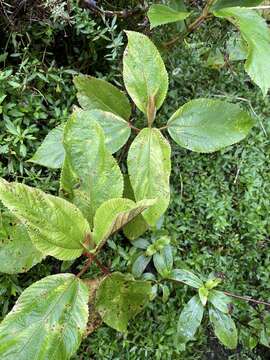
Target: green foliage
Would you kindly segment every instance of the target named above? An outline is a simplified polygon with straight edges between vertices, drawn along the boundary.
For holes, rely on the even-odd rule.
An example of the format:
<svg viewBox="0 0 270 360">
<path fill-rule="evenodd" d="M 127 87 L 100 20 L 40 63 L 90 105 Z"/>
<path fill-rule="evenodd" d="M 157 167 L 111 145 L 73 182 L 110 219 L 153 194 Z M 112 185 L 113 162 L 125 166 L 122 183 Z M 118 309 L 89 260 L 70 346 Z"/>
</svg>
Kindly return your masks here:
<svg viewBox="0 0 270 360">
<path fill-rule="evenodd" d="M 165 5 L 159 4 L 154 4 L 150 6 L 150 7 L 147 14 L 148 17 L 151 25 L 151 29 L 160 25 L 180 21 L 186 19 L 190 14 L 190 13 L 183 11 L 178 11 L 171 7 Z"/>
</svg>

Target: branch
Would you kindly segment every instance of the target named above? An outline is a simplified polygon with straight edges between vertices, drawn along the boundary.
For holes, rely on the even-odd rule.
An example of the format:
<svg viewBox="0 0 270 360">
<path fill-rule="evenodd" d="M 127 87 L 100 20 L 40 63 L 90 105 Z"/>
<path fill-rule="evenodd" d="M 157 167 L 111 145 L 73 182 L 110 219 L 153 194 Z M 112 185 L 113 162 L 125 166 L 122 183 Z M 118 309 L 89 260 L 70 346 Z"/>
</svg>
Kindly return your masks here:
<svg viewBox="0 0 270 360">
<path fill-rule="evenodd" d="M 223 293 L 231 297 L 236 298 L 240 300 L 243 300 L 248 302 L 252 302 L 257 304 L 261 304 L 267 306 L 269 306 L 270 308 L 270 303 L 263 301 L 254 299 L 248 296 L 242 296 L 238 295 L 225 291 L 223 291 Z"/>
<path fill-rule="evenodd" d="M 133 9 L 124 9 L 120 11 L 114 11 L 104 10 L 96 5 L 96 1 L 90 0 L 83 0 L 83 6 L 87 8 L 93 12 L 99 15 L 107 16 L 108 17 L 112 17 L 116 16 L 122 18 L 127 18 L 132 16 L 144 14 L 147 10 L 148 9 L 141 6 L 138 6 Z"/>
</svg>

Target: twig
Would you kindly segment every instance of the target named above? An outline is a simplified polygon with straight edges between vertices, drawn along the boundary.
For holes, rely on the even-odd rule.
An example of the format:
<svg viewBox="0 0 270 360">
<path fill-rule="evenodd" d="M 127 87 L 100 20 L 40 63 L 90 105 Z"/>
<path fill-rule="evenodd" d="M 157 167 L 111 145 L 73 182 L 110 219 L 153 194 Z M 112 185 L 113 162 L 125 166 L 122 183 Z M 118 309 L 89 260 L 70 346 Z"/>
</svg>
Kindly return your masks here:
<svg viewBox="0 0 270 360">
<path fill-rule="evenodd" d="M 208 0 L 201 14 L 194 22 L 189 25 L 188 24 L 187 30 L 184 35 L 185 36 L 189 35 L 192 32 L 198 28 L 209 16 L 209 11 L 211 6 L 214 1 L 215 0 Z M 164 44 L 165 47 L 169 47 L 175 44 L 178 40 L 182 38 L 183 35 L 181 34 L 172 39 Z M 211 17 L 213 16 L 211 15 L 210 15 Z"/>
<path fill-rule="evenodd" d="M 225 291 L 223 291 L 223 293 L 231 297 L 238 298 L 236 299 L 243 300 L 249 302 L 253 302 L 253 303 L 265 305 L 270 307 L 270 303 L 263 301 L 254 299 L 250 297 L 246 296 L 242 296 L 238 295 Z"/>
<path fill-rule="evenodd" d="M 101 263 L 93 254 L 89 253 L 85 253 L 85 255 L 91 259 L 93 259 L 93 260 L 102 272 L 107 275 L 110 274 L 110 270 Z"/>
<path fill-rule="evenodd" d="M 79 278 L 88 270 L 95 258 L 94 256 L 89 253 L 86 255 L 89 257 L 88 261 L 87 261 L 82 269 L 82 270 L 75 276 Z"/>
<path fill-rule="evenodd" d="M 140 131 L 140 129 L 134 126 L 129 122 L 128 124 L 130 128 L 134 130 L 135 132 L 139 133 Z"/>
</svg>

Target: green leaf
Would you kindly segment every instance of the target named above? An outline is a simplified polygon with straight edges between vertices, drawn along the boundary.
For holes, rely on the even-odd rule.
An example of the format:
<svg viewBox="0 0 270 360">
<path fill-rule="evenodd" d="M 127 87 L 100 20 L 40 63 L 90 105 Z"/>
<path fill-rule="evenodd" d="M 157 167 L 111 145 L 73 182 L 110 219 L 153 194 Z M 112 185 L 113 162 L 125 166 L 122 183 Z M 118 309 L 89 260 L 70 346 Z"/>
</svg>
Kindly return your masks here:
<svg viewBox="0 0 270 360">
<path fill-rule="evenodd" d="M 156 204 L 144 213 L 143 216 L 149 225 L 154 226 L 161 216 L 166 210 L 168 206 L 170 198 L 170 193 L 169 180 L 171 168 L 171 163 L 170 159 L 171 153 L 171 149 L 169 143 L 162 135 L 159 130 L 151 128 L 144 128 L 137 136 L 133 142 L 129 150 L 127 162 L 130 180 L 136 201 L 155 198 L 158 199 Z"/>
<path fill-rule="evenodd" d="M 90 76 L 81 75 L 74 77 L 74 83 L 76 88 L 78 92 L 77 95 L 78 101 L 81 107 L 85 110 L 92 110 L 97 109 L 113 113 L 127 120 L 128 120 L 131 114 L 131 107 L 128 99 L 126 95 L 121 91 L 113 85 L 104 80 L 95 78 Z"/>
<path fill-rule="evenodd" d="M 266 22 L 256 11 L 243 8 L 228 8 L 226 9 L 214 12 L 214 15 L 223 18 L 225 18 L 234 24 L 240 31 L 243 38 L 246 42 L 248 46 L 248 53 L 247 60 L 245 64 L 245 69 L 251 78 L 261 89 L 265 97 L 270 87 L 270 32 Z"/>
<path fill-rule="evenodd" d="M 129 320 L 135 317 L 149 301 L 151 294 L 151 282 L 134 280 L 132 276 L 127 274 L 123 274 L 116 272 L 106 278 L 101 284 L 97 292 L 96 308 L 100 314 L 103 320 L 106 324 L 119 331 L 124 332 L 126 331 Z"/>
<path fill-rule="evenodd" d="M 0 214 L 0 272 L 4 273 L 13 274 L 19 273 L 26 272 L 35 265 L 40 262 L 41 262 L 44 257 L 44 255 L 35 248 L 32 242 L 24 225 L 19 222 L 14 216 L 9 213 L 5 212 L 5 213 Z"/>
<path fill-rule="evenodd" d="M 211 290 L 209 293 L 208 299 L 211 304 L 220 311 L 226 314 L 230 313 L 229 312 L 229 304 L 231 304 L 231 298 L 224 294 L 223 292 L 215 290 Z"/>
<path fill-rule="evenodd" d="M 149 207 L 155 204 L 155 200 L 143 200 L 135 204 L 132 200 L 121 198 L 117 198 L 115 199 L 111 199 L 105 202 L 100 206 L 96 212 L 94 219 L 94 223 L 93 238 L 95 244 L 100 248 L 109 236 L 117 231 L 130 221 Z"/>
<path fill-rule="evenodd" d="M 53 256 L 61 260 L 71 260 L 80 256 L 83 250 L 83 243 L 87 235 L 91 233 L 88 223 L 79 210 L 73 205 L 63 199 L 47 194 L 38 189 L 32 188 L 23 184 L 15 183 L 9 183 L 0 179 L 0 199 L 7 208 L 19 219 L 25 224 L 31 239 L 35 247 L 44 254 Z"/>
<path fill-rule="evenodd" d="M 143 113 L 147 114 L 150 104 L 154 99 L 154 106 L 157 111 L 163 103 L 167 93 L 168 87 L 168 77 L 166 69 L 162 59 L 157 49 L 148 37 L 140 33 L 131 31 L 127 31 L 128 40 L 128 44 L 124 54 L 123 63 L 123 75 L 125 86 L 130 96 L 136 105 Z"/>
<path fill-rule="evenodd" d="M 139 278 L 143 273 L 147 266 L 151 260 L 151 257 L 148 257 L 143 254 L 142 254 L 137 257 L 132 266 L 132 273 L 135 278 Z"/>
<path fill-rule="evenodd" d="M 172 270 L 173 264 L 173 260 L 172 249 L 170 245 L 166 245 L 161 251 L 162 252 L 158 252 L 153 255 L 153 260 L 155 267 L 158 272 L 162 277 L 167 278 L 170 276 Z"/>
<path fill-rule="evenodd" d="M 174 269 L 168 277 L 168 279 L 180 282 L 185 283 L 185 284 L 198 289 L 203 286 L 203 281 L 197 276 L 191 272 L 187 270 L 183 269 Z"/>
<path fill-rule="evenodd" d="M 198 291 L 200 300 L 203 306 L 205 306 L 207 302 L 208 298 L 209 291 L 206 287 L 202 286 L 203 287 L 200 287 Z"/>
<path fill-rule="evenodd" d="M 140 214 L 123 227 L 123 231 L 126 237 L 130 240 L 134 240 L 141 236 L 143 234 L 148 230 L 149 226 L 141 214 Z M 124 188 L 123 197 L 135 201 L 135 198 L 133 190 L 131 186 L 130 181 L 128 174 L 124 175 Z"/>
<path fill-rule="evenodd" d="M 220 311 L 216 308 L 212 307 L 209 307 L 209 317 L 214 329 L 214 332 L 217 337 L 221 342 L 224 345 L 230 349 L 234 349 L 237 347 L 237 343 L 238 339 L 237 330 L 234 322 L 230 316 Z"/>
<path fill-rule="evenodd" d="M 193 339 L 197 330 L 201 323 L 203 316 L 204 308 L 200 300 L 198 295 L 193 296 L 189 302 L 185 305 L 180 315 L 178 323 L 177 332 L 178 341 L 183 344 L 186 344 L 188 341 Z"/>
<path fill-rule="evenodd" d="M 78 112 L 78 119 L 85 117 L 89 117 L 89 123 L 91 120 L 97 122 L 102 128 L 104 132 L 105 138 L 105 144 L 108 151 L 112 154 L 118 151 L 127 141 L 130 135 L 131 130 L 127 121 L 118 116 L 113 114 L 114 113 L 107 112 L 100 110 L 93 110 L 91 111 L 84 111 Z"/>
<path fill-rule="evenodd" d="M 213 5 L 211 8 L 211 10 L 220 10 L 225 8 L 236 7 L 253 7 L 257 6 L 265 0 L 217 0 Z"/>
<path fill-rule="evenodd" d="M 32 162 L 36 164 L 55 169 L 60 168 L 62 165 L 64 160 L 65 152 L 62 141 L 64 125 L 61 124 L 49 132 L 40 146 L 32 158 L 27 161 Z"/>
<path fill-rule="evenodd" d="M 12 360 L 16 359 L 25 360 L 33 359 L 44 360 L 50 359 L 67 360 L 72 356 L 79 346 L 86 327 L 88 315 L 88 290 L 81 280 L 70 274 L 60 274 L 47 277 L 33 284 L 24 291 L 17 301 L 11 312 L 6 317 L 2 322 L 0 326 L 0 358 L 3 360 Z"/>
<path fill-rule="evenodd" d="M 149 19 L 151 27 L 150 28 L 152 29 L 157 26 L 169 23 L 180 21 L 185 19 L 189 17 L 190 13 L 185 11 L 177 11 L 174 9 L 168 6 L 161 4 L 154 4 L 152 5 L 151 5 L 148 11 L 147 15 Z"/>
<path fill-rule="evenodd" d="M 64 133 L 64 144 L 66 152 L 66 164 L 61 177 L 62 189 L 64 193 L 68 193 L 68 197 L 75 205 L 79 207 L 91 225 L 92 225 L 94 215 L 98 207 L 106 201 L 112 198 L 117 198 L 122 196 L 123 188 L 123 178 L 119 167 L 116 161 L 106 148 L 105 143 L 104 133 L 100 125 L 84 114 L 79 112 L 75 112 L 68 121 Z"/>
<path fill-rule="evenodd" d="M 253 120 L 248 113 L 244 111 L 237 105 L 218 100 L 204 99 L 196 99 L 187 103 L 175 112 L 168 122 L 168 131 L 176 143 L 183 147 L 196 152 L 205 153 L 213 152 L 238 142 L 246 137 L 253 124 Z"/>
</svg>

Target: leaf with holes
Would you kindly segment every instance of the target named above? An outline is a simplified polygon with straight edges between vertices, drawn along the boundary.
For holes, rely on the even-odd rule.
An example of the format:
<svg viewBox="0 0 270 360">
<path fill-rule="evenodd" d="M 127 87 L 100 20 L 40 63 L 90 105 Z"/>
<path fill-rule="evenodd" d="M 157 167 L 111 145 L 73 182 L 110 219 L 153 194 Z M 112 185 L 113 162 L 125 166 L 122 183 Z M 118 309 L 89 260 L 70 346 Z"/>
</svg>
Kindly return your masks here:
<svg viewBox="0 0 270 360">
<path fill-rule="evenodd" d="M 175 142 L 179 145 L 190 150 L 201 153 L 211 153 L 238 142 L 246 137 L 254 123 L 253 119 L 247 112 L 243 110 L 237 105 L 218 100 L 204 99 L 196 99 L 187 103 L 175 112 L 168 122 L 168 131 Z"/>
<path fill-rule="evenodd" d="M 89 225 L 79 210 L 79 209 L 65 200 L 45 193 L 40 190 L 32 188 L 23 184 L 15 183 L 9 183 L 0 179 L 0 199 L 7 208 L 19 219 L 26 225 L 27 230 L 34 245 L 37 249 L 45 255 L 50 255 L 62 260 L 71 260 L 80 256 L 84 249 L 83 244 L 87 235 L 90 231 Z"/>
<path fill-rule="evenodd" d="M 155 111 L 159 109 L 163 103 L 167 93 L 168 87 L 168 77 L 166 69 L 162 59 L 157 49 L 148 37 L 140 33 L 131 31 L 127 31 L 128 43 L 127 47 L 124 53 L 123 64 L 123 75 L 125 86 L 130 96 L 137 106 L 143 113 L 147 114 L 152 101 Z"/>
<path fill-rule="evenodd" d="M 121 332 L 125 332 L 129 321 L 137 315 L 150 300 L 151 292 L 151 286 L 150 282 L 136 280 L 130 275 L 117 272 L 105 278 L 97 291 L 96 299 L 96 307 L 102 318 L 105 323 L 115 329 Z"/>
<path fill-rule="evenodd" d="M 131 114 L 131 107 L 128 99 L 126 95 L 121 91 L 113 85 L 102 79 L 98 79 L 90 76 L 80 75 L 74 78 L 74 83 L 77 90 L 77 95 L 78 101 L 81 106 L 84 110 L 92 110 L 97 109 L 113 113 L 127 120 L 128 120 Z"/>
<path fill-rule="evenodd" d="M 68 360 L 72 356 L 79 346 L 86 328 L 88 313 L 87 305 L 88 299 L 88 290 L 86 285 L 72 274 L 59 274 L 47 277 L 33 284 L 25 290 L 19 298 L 11 311 L 2 322 L 0 326 L 0 358 L 4 360 L 12 360 L 16 359 L 25 360 L 34 359 L 45 360 L 49 359 Z"/>
<path fill-rule="evenodd" d="M 0 215 L 0 272 L 9 274 L 13 274 L 25 272 L 44 259 L 44 255 L 35 248 L 30 238 L 25 226 L 18 221 L 12 214 L 5 212 Z"/>
<path fill-rule="evenodd" d="M 32 162 L 36 164 L 55 169 L 60 168 L 63 164 L 65 153 L 64 147 L 62 142 L 63 138 L 63 131 L 65 125 L 61 124 L 49 132 L 40 146 L 32 158 L 27 161 Z"/>
<path fill-rule="evenodd" d="M 168 206 L 170 198 L 170 193 L 169 180 L 171 169 L 171 162 L 170 158 L 171 154 L 171 149 L 169 143 L 163 136 L 159 130 L 152 128 L 144 128 L 137 136 L 130 147 L 127 161 L 130 180 L 136 201 L 156 198 L 157 200 L 156 204 L 148 210 L 143 213 L 144 218 L 150 226 L 155 226 L 157 222 L 166 210 Z"/>
</svg>

